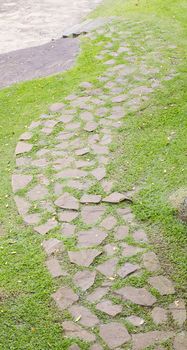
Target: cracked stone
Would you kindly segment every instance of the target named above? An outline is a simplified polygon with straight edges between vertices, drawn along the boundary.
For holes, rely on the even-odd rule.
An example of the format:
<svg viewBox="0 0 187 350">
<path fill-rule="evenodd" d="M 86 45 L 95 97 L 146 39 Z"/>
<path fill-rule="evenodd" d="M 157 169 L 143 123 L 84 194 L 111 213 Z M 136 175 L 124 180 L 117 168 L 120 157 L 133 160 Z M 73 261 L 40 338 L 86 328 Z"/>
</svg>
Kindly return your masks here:
<svg viewBox="0 0 187 350">
<path fill-rule="evenodd" d="M 68 193 L 64 193 L 63 195 L 58 198 L 55 202 L 55 205 L 61 208 L 71 210 L 78 210 L 79 208 L 79 201 L 73 196 Z"/>
<path fill-rule="evenodd" d="M 74 235 L 76 227 L 75 225 L 67 223 L 65 223 L 62 228 L 62 232 L 63 236 L 69 238 L 67 237 L 72 237 Z"/>
<path fill-rule="evenodd" d="M 71 222 L 79 216 L 79 213 L 75 211 L 71 210 L 65 210 L 61 212 L 60 212 L 58 216 L 59 220 L 63 222 L 67 222 L 67 223 Z"/>
<path fill-rule="evenodd" d="M 183 324 L 186 320 L 187 315 L 186 312 L 185 304 L 184 300 L 177 300 L 175 301 L 169 305 L 169 311 L 170 311 L 175 322 L 180 326 L 184 325 Z"/>
<path fill-rule="evenodd" d="M 83 306 L 75 305 L 73 305 L 69 310 L 72 316 L 75 320 L 79 318 L 80 318 L 78 322 L 82 325 L 86 327 L 93 327 L 100 322 L 96 315 L 93 314 L 90 310 Z"/>
<path fill-rule="evenodd" d="M 57 253 L 61 251 L 64 251 L 64 247 L 63 242 L 55 238 L 50 238 L 52 239 L 46 240 L 42 243 L 42 245 L 44 249 L 46 254 L 49 256 L 53 254 Z"/>
<path fill-rule="evenodd" d="M 111 215 L 108 216 L 102 221 L 100 225 L 107 230 L 112 230 L 117 223 L 117 220 Z"/>
<path fill-rule="evenodd" d="M 19 196 L 14 196 L 14 199 L 17 207 L 18 213 L 22 216 L 26 215 L 28 212 L 31 206 L 31 205 L 28 201 L 23 198 Z"/>
<path fill-rule="evenodd" d="M 167 311 L 164 309 L 160 307 L 156 307 L 152 310 L 151 315 L 153 319 L 154 323 L 158 325 L 163 323 L 167 321 Z"/>
<path fill-rule="evenodd" d="M 186 350 L 187 338 L 187 333 L 183 332 L 182 332 L 178 334 L 177 334 L 174 340 L 173 347 L 174 345 L 174 350 Z"/>
<path fill-rule="evenodd" d="M 66 321 L 62 323 L 62 324 L 64 331 L 65 336 L 69 338 L 78 338 L 84 341 L 91 342 L 95 341 L 96 339 L 95 335 L 94 334 L 89 332 L 78 325 L 70 321 Z"/>
<path fill-rule="evenodd" d="M 132 315 L 128 317 L 127 316 L 126 321 L 132 324 L 133 326 L 138 327 L 139 327 L 144 324 L 145 321 L 141 318 L 135 315 Z"/>
<path fill-rule="evenodd" d="M 107 255 L 108 256 L 112 256 L 116 253 L 117 249 L 117 246 L 113 244 L 108 244 L 104 246 L 104 250 Z"/>
<path fill-rule="evenodd" d="M 23 141 L 19 141 L 17 144 L 15 152 L 16 156 L 17 155 L 24 153 L 27 153 L 31 151 L 33 147 L 33 145 L 25 142 Z"/>
<path fill-rule="evenodd" d="M 108 293 L 109 289 L 108 287 L 100 287 L 96 288 L 89 296 L 88 294 L 87 300 L 92 303 L 94 303 L 101 300 L 104 296 Z"/>
<path fill-rule="evenodd" d="M 143 263 L 146 269 L 150 272 L 155 272 L 161 269 L 160 265 L 157 255 L 153 252 L 148 252 L 143 255 Z"/>
<path fill-rule="evenodd" d="M 95 249 L 86 249 L 88 250 L 76 251 L 69 251 L 68 254 L 69 258 L 72 264 L 73 263 L 74 263 L 79 266 L 89 267 L 97 256 L 101 254 L 101 251 L 99 251 Z"/>
<path fill-rule="evenodd" d="M 90 203 L 95 204 L 100 203 L 101 199 L 101 196 L 99 195 L 93 195 L 85 194 L 81 197 L 80 202 L 84 204 L 85 203 Z"/>
<path fill-rule="evenodd" d="M 110 323 L 101 325 L 99 335 L 108 346 L 111 349 L 113 349 L 126 343 L 130 341 L 132 339 L 131 338 L 128 332 L 125 327 L 121 324 L 116 322 L 112 322 Z"/>
<path fill-rule="evenodd" d="M 94 177 L 99 181 L 103 179 L 106 175 L 106 171 L 105 168 L 98 168 L 96 169 L 95 169 L 91 172 Z"/>
<path fill-rule="evenodd" d="M 156 298 L 144 288 L 137 288 L 129 286 L 127 286 L 115 291 L 115 294 L 120 295 L 124 300 L 128 300 L 135 304 L 145 306 L 151 306 L 156 302 Z"/>
<path fill-rule="evenodd" d="M 134 240 L 138 242 L 148 242 L 148 239 L 146 233 L 142 230 L 138 230 L 134 232 L 133 235 Z"/>
<path fill-rule="evenodd" d="M 39 184 L 37 185 L 29 191 L 27 195 L 30 200 L 32 201 L 41 200 L 45 198 L 48 194 L 48 191 L 46 187 L 42 185 Z"/>
<path fill-rule="evenodd" d="M 12 185 L 13 191 L 14 193 L 24 188 L 32 181 L 33 177 L 32 175 L 13 174 L 12 177 Z"/>
<path fill-rule="evenodd" d="M 95 246 L 100 244 L 104 241 L 107 236 L 107 234 L 103 231 L 102 231 L 97 228 L 93 228 L 91 229 L 86 231 L 82 231 L 78 233 L 78 246 L 81 247 L 90 247 Z"/>
<path fill-rule="evenodd" d="M 149 282 L 153 288 L 157 289 L 158 291 L 161 295 L 165 295 L 174 294 L 175 292 L 175 290 L 173 286 L 172 281 L 171 281 L 164 276 L 160 275 L 160 276 L 151 277 L 149 278 Z"/>
<path fill-rule="evenodd" d="M 46 222 L 46 223 L 41 225 L 34 228 L 35 231 L 42 235 L 44 235 L 53 229 L 58 225 L 58 222 L 56 220 L 50 219 Z"/>
<path fill-rule="evenodd" d="M 71 288 L 67 287 L 62 287 L 58 289 L 52 296 L 54 300 L 59 308 L 59 309 L 64 310 L 71 306 L 76 302 L 80 299 L 79 298 L 74 292 Z"/>
<path fill-rule="evenodd" d="M 51 112 L 55 112 L 53 113 L 59 112 L 63 109 L 65 105 L 62 103 L 55 103 L 49 106 L 49 111 Z"/>
<path fill-rule="evenodd" d="M 91 287 L 94 283 L 96 275 L 96 273 L 95 271 L 91 272 L 93 271 L 83 270 L 85 271 L 80 271 L 75 274 L 73 280 L 76 286 L 80 287 L 83 291 L 85 291 Z"/>
<path fill-rule="evenodd" d="M 133 345 L 132 350 L 143 350 L 148 347 L 155 344 L 156 343 L 166 341 L 169 339 L 173 337 L 173 332 L 155 331 L 149 331 L 151 332 L 135 334 L 132 335 L 132 339 Z"/>
<path fill-rule="evenodd" d="M 48 269 L 52 276 L 52 277 L 57 278 L 55 277 L 66 276 L 67 274 L 67 272 L 66 271 L 62 271 L 61 267 L 58 261 L 55 257 L 51 257 L 46 261 L 46 265 Z"/>
<path fill-rule="evenodd" d="M 140 269 L 140 266 L 136 264 L 129 263 L 125 263 L 118 271 L 119 272 L 117 272 L 120 277 L 124 278 L 131 274 Z"/>
<path fill-rule="evenodd" d="M 122 256 L 126 257 L 130 257 L 135 255 L 139 253 L 144 251 L 144 249 L 139 247 L 133 246 L 128 245 L 127 243 L 122 243 L 121 246 L 123 248 L 122 252 Z"/>
<path fill-rule="evenodd" d="M 114 236 L 117 241 L 122 240 L 128 236 L 129 232 L 129 227 L 127 226 L 119 226 L 116 231 L 115 233 L 114 231 Z"/>
<path fill-rule="evenodd" d="M 110 259 L 103 263 L 97 266 L 96 269 L 101 273 L 107 277 L 112 277 L 114 275 L 116 267 L 118 260 L 117 258 L 112 258 L 114 259 Z"/>
<path fill-rule="evenodd" d="M 119 305 L 113 303 L 109 300 L 106 300 L 102 301 L 98 304 L 96 305 L 96 309 L 105 313 L 109 315 L 114 317 L 115 316 L 121 312 L 122 311 L 122 307 L 123 306 Z"/>
<path fill-rule="evenodd" d="M 102 216 L 105 213 L 106 209 L 104 206 L 89 206 L 87 207 L 83 207 L 83 209 L 81 211 L 81 215 L 84 222 L 85 223 L 91 225 L 96 223 Z"/>
</svg>

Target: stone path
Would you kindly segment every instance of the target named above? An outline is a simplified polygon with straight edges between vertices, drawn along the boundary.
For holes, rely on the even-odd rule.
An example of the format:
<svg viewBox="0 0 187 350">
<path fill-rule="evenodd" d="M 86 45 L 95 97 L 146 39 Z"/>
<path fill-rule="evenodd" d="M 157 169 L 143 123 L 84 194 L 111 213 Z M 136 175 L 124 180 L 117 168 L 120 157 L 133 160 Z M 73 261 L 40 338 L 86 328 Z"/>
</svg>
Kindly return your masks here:
<svg viewBox="0 0 187 350">
<path fill-rule="evenodd" d="M 115 192 L 115 183 L 107 176 L 107 167 L 110 161 L 111 153 L 110 147 L 113 139 L 118 136 L 118 131 L 125 122 L 125 113 L 139 111 L 152 93 L 161 83 L 160 72 L 161 68 L 155 67 L 154 60 L 146 61 L 146 53 L 136 56 L 132 49 L 141 47 L 134 25 L 129 25 L 129 29 L 114 21 L 109 28 L 99 29 L 88 36 L 92 40 L 101 33 L 106 40 L 100 42 L 101 50 L 95 60 L 101 60 L 106 68 L 103 74 L 94 85 L 89 82 L 82 82 L 76 94 L 72 93 L 61 102 L 50 105 L 48 114 L 41 115 L 39 121 L 33 121 L 26 132 L 21 135 L 15 151 L 16 157 L 16 168 L 12 178 L 12 186 L 18 211 L 26 224 L 32 225 L 34 231 L 43 237 L 42 245 L 46 255 L 46 267 L 54 279 L 55 291 L 51 298 L 61 314 L 62 322 L 63 336 L 73 339 L 74 343 L 69 349 L 74 350 L 80 349 L 82 342 L 86 342 L 88 350 L 116 349 L 125 349 L 140 350 L 147 349 L 162 350 L 167 349 L 186 350 L 186 336 L 183 330 L 186 314 L 184 301 L 177 297 L 174 283 L 168 278 L 151 246 L 147 234 L 137 221 L 132 211 L 130 197 L 131 193 Z M 162 60 L 154 51 L 154 58 Z M 147 38 L 143 38 L 145 47 Z M 133 48 L 130 44 L 133 39 Z"/>
</svg>

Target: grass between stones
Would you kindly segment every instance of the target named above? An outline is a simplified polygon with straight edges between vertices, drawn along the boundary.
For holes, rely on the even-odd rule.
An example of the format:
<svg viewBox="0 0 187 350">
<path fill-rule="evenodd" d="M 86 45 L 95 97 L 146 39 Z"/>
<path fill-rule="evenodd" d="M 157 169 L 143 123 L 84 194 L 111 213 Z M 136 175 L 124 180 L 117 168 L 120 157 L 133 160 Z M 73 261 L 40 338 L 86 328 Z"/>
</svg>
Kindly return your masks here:
<svg viewBox="0 0 187 350">
<path fill-rule="evenodd" d="M 163 268 L 167 269 L 176 283 L 179 295 L 184 298 L 185 281 L 187 277 L 185 249 L 186 245 L 186 233 L 184 225 L 178 221 L 168 201 L 169 195 L 175 190 L 186 185 L 186 164 L 185 151 L 186 147 L 185 90 L 185 36 L 184 3 L 180 1 L 150 1 L 148 6 L 146 1 L 135 2 L 118 0 L 114 2 L 108 0 L 94 12 L 94 16 L 113 15 L 122 16 L 130 22 L 126 25 L 128 31 L 136 25 L 136 37 L 125 39 L 138 57 L 146 54 L 146 63 L 154 59 L 155 68 L 160 67 L 158 79 L 170 73 L 172 68 L 178 74 L 171 80 L 165 81 L 162 85 L 145 104 L 139 112 L 128 111 L 124 124 L 117 133 L 111 147 L 111 162 L 107 167 L 108 175 L 115 183 L 115 189 L 121 192 L 131 189 L 135 184 L 142 188 L 136 198 L 133 208 L 137 218 L 142 222 L 148 232 L 155 249 L 160 256 Z M 22 219 L 17 213 L 13 199 L 10 180 L 14 167 L 14 150 L 19 137 L 32 120 L 37 119 L 41 113 L 46 113 L 49 103 L 63 101 L 64 97 L 75 92 L 81 81 L 96 82 L 96 77 L 102 74 L 107 67 L 94 57 L 102 52 L 102 44 L 107 40 L 100 34 L 93 42 L 83 37 L 82 44 L 82 51 L 75 67 L 69 72 L 52 77 L 33 81 L 13 86 L 0 92 L 0 148 L 1 152 L 0 173 L 0 219 L 1 247 L 2 285 L 0 292 L 2 321 L 0 343 L 2 349 L 24 350 L 65 349 L 71 344 L 71 340 L 63 338 L 60 324 L 64 318 L 68 319 L 68 313 L 64 313 L 63 318 L 51 301 L 51 295 L 56 287 L 63 283 L 61 279 L 54 283 L 50 277 L 44 265 L 45 258 L 40 245 L 43 239 L 22 223 Z M 114 286 L 115 290 L 131 281 L 131 285 L 140 287 L 145 285 L 149 276 L 146 272 L 139 277 L 130 277 L 126 280 L 116 279 Z M 128 316 L 133 312 L 148 320 L 147 331 L 152 329 L 152 322 L 147 314 L 143 315 L 139 307 L 129 303 L 128 310 L 121 316 Z M 163 67 L 155 61 L 154 50 L 159 44 L 163 59 Z M 72 249 L 76 243 L 71 239 L 64 242 L 67 248 Z M 98 194 L 102 191 L 96 183 L 89 192 Z M 89 349 L 86 344 L 78 342 L 82 349 Z M 145 44 L 145 36 L 150 36 L 149 45 Z M 168 42 L 174 44 L 177 48 L 168 48 Z M 157 292 L 151 288 L 152 293 L 159 297 Z M 78 226 L 83 229 L 81 222 L 77 222 Z M 126 324 L 129 330 L 137 331 Z M 134 47 L 138 40 L 140 47 Z M 138 262 L 138 256 L 131 261 Z M 131 244 L 130 237 L 126 241 Z M 102 262 L 102 256 L 97 261 Z M 67 279 L 67 285 L 72 282 Z M 108 61 L 113 58 L 107 56 Z M 119 300 L 114 296 L 112 300 Z M 158 300 L 162 304 L 162 297 Z M 102 313 L 101 318 L 106 321 Z M 166 348 L 170 349 L 169 342 Z"/>
</svg>

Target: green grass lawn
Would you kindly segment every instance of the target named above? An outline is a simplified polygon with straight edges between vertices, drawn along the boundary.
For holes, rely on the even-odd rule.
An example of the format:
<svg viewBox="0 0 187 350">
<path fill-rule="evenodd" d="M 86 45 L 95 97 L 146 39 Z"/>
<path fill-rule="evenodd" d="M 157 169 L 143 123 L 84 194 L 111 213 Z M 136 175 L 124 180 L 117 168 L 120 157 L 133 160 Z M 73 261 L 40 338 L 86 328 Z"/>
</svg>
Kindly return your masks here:
<svg viewBox="0 0 187 350">
<path fill-rule="evenodd" d="M 119 131 L 119 137 L 113 142 L 113 160 L 108 169 L 110 175 L 116 182 L 116 189 L 125 190 L 131 189 L 134 184 L 140 185 L 142 188 L 132 208 L 147 229 L 164 266 L 176 283 L 178 294 L 184 298 L 185 286 L 187 278 L 187 261 L 186 257 L 187 237 L 186 227 L 177 218 L 168 198 L 176 190 L 182 187 L 187 187 L 187 163 L 186 159 L 187 137 L 186 101 L 185 97 L 186 73 L 186 3 L 182 1 L 155 0 L 145 1 L 137 1 L 107 0 L 91 15 L 96 16 L 119 16 L 133 20 L 135 24 L 140 19 L 145 22 L 140 35 L 146 35 L 146 31 L 153 26 L 166 43 L 171 41 L 177 48 L 168 54 L 166 69 L 173 66 L 177 74 L 171 81 L 165 81 L 161 89 L 154 94 L 146 108 L 139 112 L 138 119 L 136 113 L 127 114 L 125 125 Z M 0 215 L 1 261 L 2 273 L 0 294 L 1 306 L 0 348 L 4 350 L 35 350 L 59 350 L 66 349 L 70 344 L 69 340 L 63 339 L 60 323 L 60 315 L 51 303 L 51 295 L 55 286 L 44 266 L 45 257 L 40 245 L 42 240 L 31 229 L 24 226 L 21 219 L 17 214 L 11 191 L 11 177 L 14 167 L 14 150 L 19 136 L 31 122 L 41 114 L 46 112 L 49 103 L 62 101 L 64 96 L 75 91 L 81 81 L 93 81 L 104 69 L 101 63 L 96 63 L 93 57 L 97 52 L 98 48 L 91 43 L 83 40 L 82 51 L 76 65 L 70 72 L 52 77 L 16 85 L 0 91 Z M 88 347 L 81 344 L 83 349 Z M 171 134 L 175 136 L 170 139 Z"/>
</svg>

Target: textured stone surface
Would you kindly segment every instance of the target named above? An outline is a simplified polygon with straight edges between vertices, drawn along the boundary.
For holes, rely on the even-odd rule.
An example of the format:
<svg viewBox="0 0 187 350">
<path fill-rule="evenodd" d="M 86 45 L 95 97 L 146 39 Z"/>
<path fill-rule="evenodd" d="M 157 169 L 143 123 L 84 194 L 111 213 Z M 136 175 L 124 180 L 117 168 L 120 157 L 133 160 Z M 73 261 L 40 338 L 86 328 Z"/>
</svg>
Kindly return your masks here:
<svg viewBox="0 0 187 350">
<path fill-rule="evenodd" d="M 33 146 L 34 145 L 24 142 L 25 141 L 22 141 L 18 142 L 18 143 L 16 147 L 15 154 L 17 155 L 30 152 L 32 150 Z"/>
<path fill-rule="evenodd" d="M 133 235 L 134 240 L 140 242 L 148 242 L 148 239 L 146 233 L 142 230 L 138 230 L 134 232 Z"/>
<path fill-rule="evenodd" d="M 128 236 L 129 232 L 129 227 L 127 226 L 119 226 L 114 233 L 114 236 L 116 240 L 122 240 Z"/>
<path fill-rule="evenodd" d="M 105 313 L 111 316 L 115 316 L 121 312 L 122 311 L 122 307 L 123 306 L 114 304 L 109 300 L 105 300 L 101 301 L 101 302 L 97 304 L 96 309 Z"/>
<path fill-rule="evenodd" d="M 23 198 L 19 196 L 14 196 L 15 204 L 16 202 L 17 209 L 20 215 L 22 216 L 27 214 L 29 210 L 31 205 L 28 201 Z"/>
<path fill-rule="evenodd" d="M 125 243 L 123 243 L 122 245 L 121 243 L 122 249 L 123 247 L 122 254 L 125 257 L 130 257 L 135 255 L 144 251 L 144 249 L 136 246 L 132 246 Z"/>
<path fill-rule="evenodd" d="M 124 326 L 122 326 L 122 324 L 116 322 L 112 322 L 110 323 L 101 325 L 99 335 L 108 346 L 111 349 L 113 349 L 124 344 L 128 342 L 131 338 L 128 332 Z"/>
<path fill-rule="evenodd" d="M 132 335 L 132 339 L 133 345 L 132 349 L 135 350 L 143 350 L 147 347 L 153 345 L 153 344 L 162 342 L 167 340 L 173 337 L 173 333 L 172 332 L 156 331 L 151 331 L 151 332 L 135 334 Z"/>
<path fill-rule="evenodd" d="M 78 217 L 79 213 L 75 211 L 71 210 L 65 210 L 59 213 L 59 220 L 63 222 L 67 222 L 67 223 L 71 222 Z"/>
<path fill-rule="evenodd" d="M 78 338 L 84 341 L 91 342 L 95 341 L 96 338 L 94 334 L 84 329 L 78 325 L 73 322 L 69 321 L 66 321 L 62 323 L 62 325 L 64 332 L 65 336 L 71 338 Z"/>
<path fill-rule="evenodd" d="M 63 242 L 55 238 L 50 238 L 52 239 L 46 240 L 42 243 L 42 245 L 47 255 L 50 256 L 52 254 L 54 254 L 60 251 L 63 251 L 64 249 L 64 247 Z"/>
<path fill-rule="evenodd" d="M 93 206 L 83 207 L 83 209 L 81 211 L 81 215 L 83 220 L 86 224 L 90 224 L 91 225 L 96 223 L 102 216 L 105 212 L 105 210 L 106 210 L 104 206 L 100 206 L 100 205 L 98 206 Z"/>
<path fill-rule="evenodd" d="M 159 270 L 160 269 L 160 265 L 157 255 L 153 252 L 148 252 L 143 255 L 143 262 L 146 269 L 151 272 L 155 272 Z"/>
<path fill-rule="evenodd" d="M 76 251 L 69 251 L 68 254 L 69 258 L 71 262 L 77 264 L 75 265 L 89 267 L 97 256 L 101 254 L 101 251 L 94 249 L 86 249 L 88 250 Z"/>
<path fill-rule="evenodd" d="M 187 344 L 187 332 L 185 333 L 186 332 L 182 332 L 178 334 L 177 334 L 174 340 L 173 347 L 174 345 L 174 350 L 186 350 Z"/>
<path fill-rule="evenodd" d="M 170 311 L 175 322 L 180 326 L 182 326 L 186 320 L 187 316 L 186 311 L 185 304 L 184 300 L 179 300 L 175 300 L 175 301 L 169 305 L 169 311 Z"/>
<path fill-rule="evenodd" d="M 52 276 L 52 277 L 56 277 L 65 276 L 68 274 L 64 271 L 62 271 L 61 267 L 58 261 L 55 257 L 51 257 L 46 261 L 46 265 L 48 269 Z"/>
<path fill-rule="evenodd" d="M 96 275 L 96 273 L 95 271 L 83 270 L 84 271 L 80 271 L 75 274 L 73 280 L 74 284 L 80 288 L 84 291 L 85 291 L 91 287 L 94 283 Z"/>
<path fill-rule="evenodd" d="M 76 210 L 80 209 L 79 208 L 79 201 L 73 196 L 68 193 L 65 193 L 55 201 L 55 205 L 63 209 Z"/>
<path fill-rule="evenodd" d="M 64 310 L 75 303 L 79 298 L 74 292 L 71 288 L 67 287 L 62 287 L 58 289 L 52 296 L 56 303 L 58 307 L 62 310 Z"/>
<path fill-rule="evenodd" d="M 52 219 L 49 219 L 46 223 L 41 225 L 34 228 L 35 231 L 42 235 L 44 235 L 53 229 L 58 225 L 57 221 Z"/>
<path fill-rule="evenodd" d="M 70 313 L 75 320 L 79 319 L 78 322 L 82 325 L 86 327 L 93 327 L 99 323 L 99 320 L 96 315 L 93 314 L 90 310 L 85 307 L 77 305 L 74 305 L 70 307 L 69 310 Z"/>
<path fill-rule="evenodd" d="M 140 266 L 136 264 L 129 263 L 125 263 L 117 272 L 120 277 L 125 278 L 127 276 L 140 269 Z"/>
<path fill-rule="evenodd" d="M 80 202 L 84 204 L 85 203 L 91 203 L 95 204 L 94 203 L 96 204 L 100 202 L 101 200 L 101 196 L 99 195 L 91 195 L 85 194 L 81 197 Z"/>
<path fill-rule="evenodd" d="M 12 176 L 12 184 L 13 192 L 16 192 L 26 187 L 32 180 L 33 176 L 31 175 L 14 174 Z"/>
<path fill-rule="evenodd" d="M 98 168 L 92 171 L 92 175 L 99 181 L 103 179 L 106 175 L 106 171 L 105 168 L 100 168 L 102 167 Z"/>
<path fill-rule="evenodd" d="M 156 302 L 156 298 L 149 292 L 144 288 L 137 288 L 129 286 L 127 286 L 115 291 L 115 294 L 120 295 L 124 300 L 128 300 L 138 305 L 147 306 L 151 306 Z"/>
<path fill-rule="evenodd" d="M 107 234 L 103 231 L 97 228 L 94 228 L 87 231 L 82 231 L 78 233 L 78 246 L 81 247 L 90 247 L 95 246 L 100 244 L 104 241 L 107 236 Z"/>
<path fill-rule="evenodd" d="M 110 259 L 105 262 L 104 263 L 97 266 L 96 269 L 101 273 L 107 277 L 112 277 L 115 272 L 116 268 L 116 267 L 118 260 L 117 258 L 114 258 Z"/>
<path fill-rule="evenodd" d="M 119 203 L 125 200 L 126 199 L 125 195 L 122 194 L 117 192 L 115 192 L 113 193 L 108 196 L 104 198 L 103 197 L 103 202 L 114 203 Z"/>
<path fill-rule="evenodd" d="M 128 317 L 127 316 L 126 321 L 132 324 L 133 326 L 138 327 L 142 326 L 144 323 L 145 322 L 144 319 L 143 319 L 140 317 L 133 315 L 132 315 Z"/>
<path fill-rule="evenodd" d="M 154 323 L 158 325 L 159 324 L 161 324 L 167 321 L 167 311 L 164 309 L 160 307 L 155 307 L 152 311 L 151 313 Z"/>
<path fill-rule="evenodd" d="M 41 184 L 37 185 L 29 191 L 27 195 L 28 195 L 28 197 L 31 201 L 35 201 L 44 199 L 48 194 L 48 192 L 47 188 L 43 185 L 39 185 Z"/>
<path fill-rule="evenodd" d="M 64 223 L 62 229 L 62 234 L 63 236 L 68 238 L 69 237 L 73 236 L 75 232 L 76 226 L 72 224 L 66 223 Z"/>
<path fill-rule="evenodd" d="M 107 230 L 112 230 L 115 226 L 117 224 L 117 220 L 111 215 L 109 216 L 108 216 L 102 221 L 100 225 Z"/>
<path fill-rule="evenodd" d="M 157 289 L 158 291 L 161 295 L 165 295 L 174 294 L 175 292 L 175 290 L 172 283 L 169 279 L 164 276 L 160 276 L 162 275 L 158 276 L 152 277 L 149 278 L 149 282 L 153 288 Z"/>
<path fill-rule="evenodd" d="M 108 287 L 100 287 L 96 288 L 89 296 L 88 294 L 87 300 L 90 302 L 94 303 L 100 300 L 108 293 L 109 289 Z"/>
<path fill-rule="evenodd" d="M 104 250 L 108 257 L 109 256 L 114 256 L 112 255 L 116 254 L 117 250 L 117 246 L 114 244 L 108 244 L 104 246 Z"/>
</svg>

